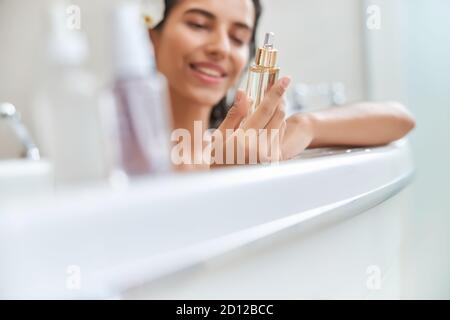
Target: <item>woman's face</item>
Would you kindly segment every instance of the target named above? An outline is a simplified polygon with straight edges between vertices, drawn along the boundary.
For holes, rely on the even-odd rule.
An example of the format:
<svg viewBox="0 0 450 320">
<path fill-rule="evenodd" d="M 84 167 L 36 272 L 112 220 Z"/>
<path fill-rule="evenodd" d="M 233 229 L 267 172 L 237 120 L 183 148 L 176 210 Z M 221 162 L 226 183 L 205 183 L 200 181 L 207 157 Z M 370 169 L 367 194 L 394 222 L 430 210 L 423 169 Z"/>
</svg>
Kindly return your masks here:
<svg viewBox="0 0 450 320">
<path fill-rule="evenodd" d="M 249 48 L 255 20 L 255 10 L 252 0 L 179 0 L 168 16 L 162 29 L 157 31 L 151 30 L 151 36 L 154 44 L 158 69 L 167 77 L 172 94 L 202 106 L 207 105 L 212 107 L 224 97 L 229 89 L 237 83 L 249 59 Z"/>
</svg>

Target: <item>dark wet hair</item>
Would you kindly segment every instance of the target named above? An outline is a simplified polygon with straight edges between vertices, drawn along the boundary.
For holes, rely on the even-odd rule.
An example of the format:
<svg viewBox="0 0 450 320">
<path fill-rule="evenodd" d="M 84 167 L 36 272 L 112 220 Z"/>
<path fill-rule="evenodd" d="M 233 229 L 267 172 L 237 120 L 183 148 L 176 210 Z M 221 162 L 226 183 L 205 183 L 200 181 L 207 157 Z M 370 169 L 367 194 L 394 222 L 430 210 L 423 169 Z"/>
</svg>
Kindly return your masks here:
<svg viewBox="0 0 450 320">
<path fill-rule="evenodd" d="M 225 97 L 216 105 L 215 105 L 212 111 L 209 124 L 210 128 L 217 128 L 225 118 L 228 112 L 229 108 L 226 102 L 226 97 Z M 256 49 L 256 35 L 257 29 L 261 15 L 262 11 L 262 6 L 259 0 L 253 0 L 255 8 L 255 22 L 252 37 L 250 43 L 250 59 L 254 57 Z M 171 11 L 178 2 L 180 0 L 165 0 L 165 10 L 163 20 L 155 27 L 155 31 L 163 28 L 165 22 Z"/>
</svg>

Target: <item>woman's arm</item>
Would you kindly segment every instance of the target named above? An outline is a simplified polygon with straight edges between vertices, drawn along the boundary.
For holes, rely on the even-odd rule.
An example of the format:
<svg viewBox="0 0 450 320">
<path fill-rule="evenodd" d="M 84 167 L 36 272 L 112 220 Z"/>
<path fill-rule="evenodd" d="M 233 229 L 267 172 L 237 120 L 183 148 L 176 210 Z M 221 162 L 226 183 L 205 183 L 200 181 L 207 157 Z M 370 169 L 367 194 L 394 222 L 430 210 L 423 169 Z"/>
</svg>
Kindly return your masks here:
<svg viewBox="0 0 450 320">
<path fill-rule="evenodd" d="M 368 146 L 383 145 L 399 139 L 403 137 L 415 127 L 415 122 L 413 117 L 404 106 L 396 102 L 376 103 L 365 102 L 332 108 L 321 111 L 309 113 L 299 113 L 292 116 L 287 120 L 287 126 L 285 138 L 283 144 L 283 158 L 288 159 L 294 157 L 307 148 L 313 148 L 335 146 Z"/>
</svg>

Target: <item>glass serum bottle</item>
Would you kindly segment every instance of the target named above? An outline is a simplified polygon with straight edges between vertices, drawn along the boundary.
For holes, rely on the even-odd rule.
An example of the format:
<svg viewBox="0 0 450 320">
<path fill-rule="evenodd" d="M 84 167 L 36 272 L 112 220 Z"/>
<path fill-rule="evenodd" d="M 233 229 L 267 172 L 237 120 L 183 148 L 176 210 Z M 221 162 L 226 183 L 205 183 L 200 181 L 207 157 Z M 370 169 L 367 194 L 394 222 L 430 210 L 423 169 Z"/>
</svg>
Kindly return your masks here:
<svg viewBox="0 0 450 320">
<path fill-rule="evenodd" d="M 256 109 L 262 102 L 266 93 L 274 84 L 278 80 L 280 68 L 277 65 L 278 50 L 274 48 L 274 33 L 266 33 L 263 46 L 257 49 L 255 60 L 255 63 L 250 66 L 248 76 L 246 91 L 247 95 L 252 101 L 252 105 L 249 112 L 251 114 L 256 111 Z"/>
</svg>

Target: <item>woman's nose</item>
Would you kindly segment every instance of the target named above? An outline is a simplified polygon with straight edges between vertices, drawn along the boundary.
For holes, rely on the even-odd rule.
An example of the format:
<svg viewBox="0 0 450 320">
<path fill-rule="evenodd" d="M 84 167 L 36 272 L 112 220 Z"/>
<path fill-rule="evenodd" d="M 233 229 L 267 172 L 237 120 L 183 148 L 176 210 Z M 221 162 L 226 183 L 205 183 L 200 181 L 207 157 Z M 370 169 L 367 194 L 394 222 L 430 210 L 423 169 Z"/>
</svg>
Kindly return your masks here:
<svg viewBox="0 0 450 320">
<path fill-rule="evenodd" d="M 229 53 L 231 49 L 231 45 L 230 40 L 227 33 L 223 30 L 216 30 L 218 31 L 212 33 L 210 41 L 207 47 L 207 51 L 208 55 L 217 59 L 222 59 L 226 57 Z"/>
</svg>

